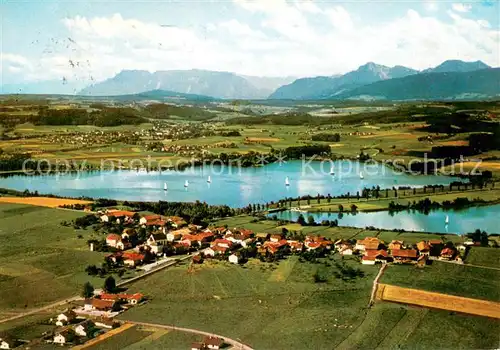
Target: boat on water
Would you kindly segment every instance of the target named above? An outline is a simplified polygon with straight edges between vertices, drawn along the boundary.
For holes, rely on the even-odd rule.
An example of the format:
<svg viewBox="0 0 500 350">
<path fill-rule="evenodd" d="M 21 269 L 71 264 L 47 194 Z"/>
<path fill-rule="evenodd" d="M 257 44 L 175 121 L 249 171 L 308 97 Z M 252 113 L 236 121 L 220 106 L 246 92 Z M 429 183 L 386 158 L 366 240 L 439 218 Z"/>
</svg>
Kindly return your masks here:
<svg viewBox="0 0 500 350">
<path fill-rule="evenodd" d="M 186 180 L 184 186 L 186 189 L 189 185 L 189 184 L 188 180 Z"/>
<path fill-rule="evenodd" d="M 285 180 L 285 186 L 289 186 L 290 184 L 288 175 Z"/>
<path fill-rule="evenodd" d="M 167 191 L 168 189 L 167 183 L 165 181 L 164 186 L 164 191 Z"/>
<path fill-rule="evenodd" d="M 445 225 L 448 225 L 449 223 L 449 217 L 447 214 L 445 220 Z"/>
<path fill-rule="evenodd" d="M 360 172 L 359 175 L 360 179 L 364 179 L 364 176 L 362 172 Z"/>
<path fill-rule="evenodd" d="M 330 175 L 334 175 L 335 174 L 334 169 L 333 165 L 332 167 L 331 165 L 330 171 Z"/>
<path fill-rule="evenodd" d="M 207 181 L 207 183 L 211 183 L 211 176 L 208 176 Z"/>
</svg>

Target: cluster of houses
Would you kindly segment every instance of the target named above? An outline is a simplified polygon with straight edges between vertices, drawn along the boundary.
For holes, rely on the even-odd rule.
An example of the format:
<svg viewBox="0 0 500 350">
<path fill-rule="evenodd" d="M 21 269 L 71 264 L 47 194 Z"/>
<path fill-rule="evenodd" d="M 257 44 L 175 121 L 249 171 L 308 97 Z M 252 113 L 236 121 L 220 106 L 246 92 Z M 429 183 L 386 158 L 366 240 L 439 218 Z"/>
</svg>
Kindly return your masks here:
<svg viewBox="0 0 500 350">
<path fill-rule="evenodd" d="M 65 311 L 57 316 L 55 320 L 55 326 L 62 327 L 55 331 L 52 339 L 52 343 L 62 345 L 73 343 L 77 340 L 81 343 L 119 325 L 113 320 L 113 316 L 125 309 L 134 306 L 144 300 L 144 295 L 140 293 L 129 294 L 123 293 L 119 293 L 115 294 L 103 292 L 92 298 L 85 299 L 83 307 Z"/>
<path fill-rule="evenodd" d="M 420 266 L 424 266 L 428 259 L 435 259 L 451 261 L 462 263 L 461 255 L 466 251 L 467 247 L 463 244 L 459 244 L 455 246 L 445 245 L 442 240 L 435 240 L 421 241 L 416 244 L 406 244 L 402 241 L 398 240 L 392 240 L 388 245 L 383 241 L 375 237 L 368 237 L 358 240 L 354 243 L 349 241 L 339 240 L 335 242 L 335 248 L 342 256 L 357 255 L 361 255 L 361 263 L 367 265 L 374 265 L 377 263 L 384 263 L 391 262 L 399 264 L 416 264 Z"/>
</svg>

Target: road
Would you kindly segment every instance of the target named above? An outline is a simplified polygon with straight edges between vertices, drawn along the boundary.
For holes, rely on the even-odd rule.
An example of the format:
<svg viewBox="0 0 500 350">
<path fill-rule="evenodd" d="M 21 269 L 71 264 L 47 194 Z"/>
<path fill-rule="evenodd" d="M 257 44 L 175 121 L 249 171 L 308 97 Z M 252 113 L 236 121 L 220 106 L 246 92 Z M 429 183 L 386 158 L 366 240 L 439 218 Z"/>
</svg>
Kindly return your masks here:
<svg viewBox="0 0 500 350">
<path fill-rule="evenodd" d="M 235 349 L 248 350 L 253 350 L 253 348 L 236 340 L 216 334 L 189 328 L 184 328 L 171 325 L 167 325 L 150 323 L 139 322 L 128 320 L 124 320 L 125 322 L 143 326 L 157 328 L 165 329 L 191 333 L 206 336 L 218 337 L 223 339 L 225 343 L 232 345 Z"/>
<path fill-rule="evenodd" d="M 371 307 L 373 305 L 376 294 L 377 289 L 378 285 L 378 282 L 383 273 L 387 267 L 387 264 L 383 264 L 380 269 L 375 279 L 374 280 L 371 293 L 370 300 L 368 306 L 369 307 Z"/>
<path fill-rule="evenodd" d="M 32 309 L 29 311 L 19 313 L 13 316 L 8 317 L 0 320 L 0 324 L 4 323 L 25 317 L 41 312 L 50 310 L 60 306 L 62 306 L 71 302 L 80 301 L 84 299 L 79 296 L 74 296 L 72 297 L 66 298 L 47 305 L 43 307 Z M 117 283 L 117 286 L 124 286 L 142 279 L 148 276 L 166 268 L 174 265 L 180 262 L 192 257 L 192 255 L 188 255 L 164 264 L 159 267 L 151 270 L 140 275 Z"/>
</svg>

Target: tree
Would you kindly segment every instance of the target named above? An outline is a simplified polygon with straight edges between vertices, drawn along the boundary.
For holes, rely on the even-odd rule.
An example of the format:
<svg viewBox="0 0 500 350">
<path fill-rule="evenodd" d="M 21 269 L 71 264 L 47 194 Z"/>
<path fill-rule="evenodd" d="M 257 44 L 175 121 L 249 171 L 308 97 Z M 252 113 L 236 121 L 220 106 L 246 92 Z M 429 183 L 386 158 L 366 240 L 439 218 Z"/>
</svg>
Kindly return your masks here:
<svg viewBox="0 0 500 350">
<path fill-rule="evenodd" d="M 316 224 L 314 217 L 311 215 L 309 215 L 308 218 L 308 225 L 313 226 Z"/>
<path fill-rule="evenodd" d="M 354 204 L 352 204 L 351 207 L 351 212 L 356 212 L 357 210 L 357 206 Z"/>
<path fill-rule="evenodd" d="M 339 204 L 338 206 L 338 210 L 341 214 L 344 210 L 344 208 L 342 204 Z"/>
<path fill-rule="evenodd" d="M 94 288 L 90 282 L 87 282 L 83 285 L 82 296 L 83 297 L 87 299 L 87 298 L 91 298 L 93 296 L 94 292 Z"/>
<path fill-rule="evenodd" d="M 116 289 L 116 283 L 115 279 L 111 276 L 108 276 L 105 281 L 104 284 L 103 288 L 105 292 L 111 293 L 115 291 Z"/>
<path fill-rule="evenodd" d="M 303 226 L 307 225 L 306 224 L 304 216 L 301 214 L 300 214 L 297 220 L 297 224 L 298 223 Z"/>
</svg>

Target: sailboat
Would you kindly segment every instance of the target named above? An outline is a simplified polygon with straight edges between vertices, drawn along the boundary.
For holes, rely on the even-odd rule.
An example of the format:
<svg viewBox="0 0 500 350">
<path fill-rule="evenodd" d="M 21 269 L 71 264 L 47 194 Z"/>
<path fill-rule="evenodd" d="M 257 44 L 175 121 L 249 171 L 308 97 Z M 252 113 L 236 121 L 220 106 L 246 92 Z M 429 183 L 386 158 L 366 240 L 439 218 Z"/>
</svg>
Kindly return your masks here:
<svg viewBox="0 0 500 350">
<path fill-rule="evenodd" d="M 330 171 L 330 175 L 334 175 L 335 173 L 334 172 L 334 168 L 332 164 Z"/>
<path fill-rule="evenodd" d="M 165 181 L 164 186 L 164 191 L 167 191 L 168 189 L 167 183 Z"/>
<path fill-rule="evenodd" d="M 449 223 L 449 217 L 447 214 L 445 220 L 445 225 L 448 225 Z"/>
<path fill-rule="evenodd" d="M 285 186 L 289 186 L 290 184 L 288 175 L 285 180 Z"/>
<path fill-rule="evenodd" d="M 208 176 L 207 183 L 211 183 L 211 176 Z"/>
<path fill-rule="evenodd" d="M 186 189 L 189 185 L 189 184 L 188 180 L 186 180 L 184 186 Z"/>
<path fill-rule="evenodd" d="M 364 179 L 364 177 L 362 172 L 360 172 L 359 175 L 360 179 Z"/>
</svg>

